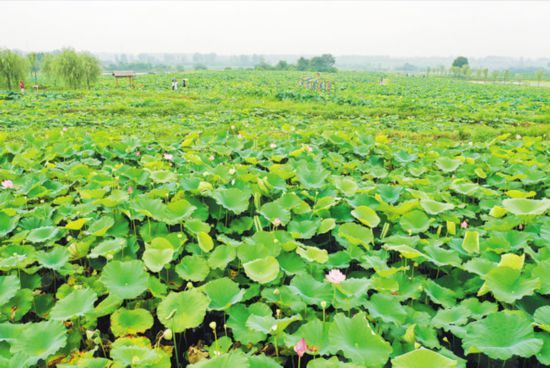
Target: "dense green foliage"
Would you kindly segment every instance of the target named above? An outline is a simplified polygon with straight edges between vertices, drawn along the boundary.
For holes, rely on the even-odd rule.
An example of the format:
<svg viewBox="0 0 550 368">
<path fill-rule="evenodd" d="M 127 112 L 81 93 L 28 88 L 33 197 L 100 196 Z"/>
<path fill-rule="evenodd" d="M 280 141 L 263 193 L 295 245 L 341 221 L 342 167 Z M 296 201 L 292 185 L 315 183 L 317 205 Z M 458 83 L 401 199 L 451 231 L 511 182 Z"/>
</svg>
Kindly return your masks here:
<svg viewBox="0 0 550 368">
<path fill-rule="evenodd" d="M 548 298 L 550 292 L 549 143 L 550 90 L 544 88 L 482 85 L 445 79 L 390 77 L 387 85 L 378 85 L 379 75 L 360 73 L 329 75 L 338 86 L 334 94 L 317 94 L 296 86 L 301 73 L 227 71 L 187 73 L 190 89 L 169 92 L 171 75 L 138 77 L 138 89 L 114 88 L 114 81 L 106 78 L 93 90 L 35 92 L 24 96 L 0 93 L 0 366 L 19 367 L 54 365 L 58 367 L 306 367 L 466 367 L 532 367 L 550 364 L 550 324 Z"/>
<path fill-rule="evenodd" d="M 61 81 L 65 87 L 74 89 L 84 87 L 89 88 L 96 83 L 101 73 L 101 66 L 99 61 L 92 55 L 86 52 L 78 53 L 71 49 L 66 49 L 58 54 L 49 54 L 44 64 L 43 72 L 46 77 L 55 84 L 57 81 Z"/>
<path fill-rule="evenodd" d="M 18 83 L 26 77 L 29 69 L 29 65 L 27 61 L 24 57 L 13 51 L 9 50 L 0 50 L 0 85 L 10 89 L 18 87 Z"/>
</svg>

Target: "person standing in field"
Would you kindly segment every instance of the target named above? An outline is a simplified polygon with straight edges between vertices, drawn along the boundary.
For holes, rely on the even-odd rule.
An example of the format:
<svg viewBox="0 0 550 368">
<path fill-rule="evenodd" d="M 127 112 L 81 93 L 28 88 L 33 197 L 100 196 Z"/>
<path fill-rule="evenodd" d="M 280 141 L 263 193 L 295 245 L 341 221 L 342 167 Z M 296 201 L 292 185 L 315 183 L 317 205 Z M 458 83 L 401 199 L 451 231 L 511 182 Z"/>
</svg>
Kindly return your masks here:
<svg viewBox="0 0 550 368">
<path fill-rule="evenodd" d="M 177 90 L 178 86 L 178 83 L 176 78 L 174 77 L 172 80 L 172 90 L 175 90 L 173 91 Z"/>
<path fill-rule="evenodd" d="M 25 85 L 23 80 L 20 80 L 19 85 L 20 89 L 22 94 L 24 94 Z"/>
</svg>

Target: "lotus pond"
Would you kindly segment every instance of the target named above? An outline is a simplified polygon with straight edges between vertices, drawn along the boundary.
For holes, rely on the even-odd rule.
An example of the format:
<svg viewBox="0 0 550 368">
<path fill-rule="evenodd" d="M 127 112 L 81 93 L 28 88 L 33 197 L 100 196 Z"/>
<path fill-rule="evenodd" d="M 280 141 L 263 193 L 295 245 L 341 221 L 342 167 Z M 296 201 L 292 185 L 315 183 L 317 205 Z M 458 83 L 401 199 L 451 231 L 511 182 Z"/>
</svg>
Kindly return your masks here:
<svg viewBox="0 0 550 368">
<path fill-rule="evenodd" d="M 477 85 L 449 79 L 393 76 L 387 86 L 378 86 L 379 74 L 343 72 L 330 76 L 338 86 L 334 95 L 317 94 L 297 87 L 298 72 L 209 71 L 181 74 L 192 82 L 189 91 L 167 91 L 172 76 L 140 76 L 138 89 L 117 88 L 106 78 L 92 91 L 51 90 L 24 95 L 0 91 L 0 367 L 179 367 L 318 368 L 541 367 L 550 365 L 550 201 L 549 158 L 550 90 L 536 87 Z"/>
</svg>

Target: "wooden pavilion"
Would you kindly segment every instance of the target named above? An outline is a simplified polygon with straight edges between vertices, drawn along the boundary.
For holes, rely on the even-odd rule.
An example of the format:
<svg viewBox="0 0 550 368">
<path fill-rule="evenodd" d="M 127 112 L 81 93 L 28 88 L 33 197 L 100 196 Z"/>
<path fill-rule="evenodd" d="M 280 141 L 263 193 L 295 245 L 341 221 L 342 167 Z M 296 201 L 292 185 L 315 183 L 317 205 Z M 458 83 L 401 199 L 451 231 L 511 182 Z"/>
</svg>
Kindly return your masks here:
<svg viewBox="0 0 550 368">
<path fill-rule="evenodd" d="M 135 72 L 131 71 L 115 71 L 111 74 L 115 79 L 117 88 L 119 85 L 119 79 L 122 78 L 127 78 L 129 81 L 129 85 L 133 87 L 133 81 L 135 76 L 136 76 Z"/>
</svg>

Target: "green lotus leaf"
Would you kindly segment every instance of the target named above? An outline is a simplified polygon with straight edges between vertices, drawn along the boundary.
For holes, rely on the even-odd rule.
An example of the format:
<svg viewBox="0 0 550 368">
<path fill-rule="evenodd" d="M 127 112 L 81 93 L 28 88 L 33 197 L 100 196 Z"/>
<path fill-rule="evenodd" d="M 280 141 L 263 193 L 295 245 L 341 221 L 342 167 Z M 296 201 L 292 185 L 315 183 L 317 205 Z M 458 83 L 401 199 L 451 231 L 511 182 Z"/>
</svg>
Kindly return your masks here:
<svg viewBox="0 0 550 368">
<path fill-rule="evenodd" d="M 443 212 L 454 209 L 454 205 L 452 204 L 442 202 L 438 202 L 430 199 L 421 199 L 420 202 L 421 207 L 423 208 L 425 212 L 431 215 L 436 215 Z"/>
<path fill-rule="evenodd" d="M 0 212 L 0 238 L 5 236 L 15 229 L 19 221 L 19 217 L 15 216 L 9 216 L 5 213 L 1 211 Z"/>
<path fill-rule="evenodd" d="M 121 337 L 112 343 L 110 354 L 116 365 L 121 365 L 125 367 L 131 366 L 140 367 L 170 368 L 171 364 L 170 359 L 170 353 L 160 348 L 151 348 L 149 340 L 142 337 Z"/>
<path fill-rule="evenodd" d="M 209 252 L 214 248 L 214 244 L 213 240 L 208 233 L 202 231 L 197 233 L 197 238 L 199 246 L 204 252 Z"/>
<path fill-rule="evenodd" d="M 171 171 L 163 170 L 159 170 L 157 171 L 153 171 L 150 173 L 150 177 L 154 183 L 165 183 L 176 182 L 178 178 L 176 173 L 175 173 Z"/>
<path fill-rule="evenodd" d="M 301 161 L 296 169 L 296 175 L 302 184 L 306 189 L 314 189 L 322 187 L 326 179 L 329 175 L 328 171 L 324 169 L 320 163 L 312 162 Z"/>
<path fill-rule="evenodd" d="M 219 189 L 213 192 L 212 196 L 216 201 L 220 205 L 236 214 L 240 214 L 248 209 L 249 204 L 251 195 L 250 192 L 236 188 L 231 188 L 229 189 Z"/>
<path fill-rule="evenodd" d="M 180 224 L 184 219 L 188 218 L 197 208 L 189 202 L 185 200 L 182 199 L 168 203 L 162 213 L 162 221 L 170 225 Z"/>
<path fill-rule="evenodd" d="M 494 313 L 498 311 L 498 305 L 494 303 L 487 301 L 480 302 L 477 298 L 473 297 L 474 298 L 469 298 L 462 301 L 461 305 L 465 306 L 468 310 L 467 314 L 471 316 L 472 318 L 476 319 L 480 319 L 489 314 Z"/>
<path fill-rule="evenodd" d="M 312 238 L 315 234 L 320 224 L 320 221 L 314 220 L 306 220 L 300 221 L 292 220 L 288 225 L 288 230 L 294 239 L 308 239 Z"/>
<path fill-rule="evenodd" d="M 354 223 L 346 223 L 338 227 L 338 235 L 351 243 L 355 245 L 362 245 L 369 250 L 369 244 L 374 241 L 374 237 L 371 229 Z"/>
<path fill-rule="evenodd" d="M 209 310 L 225 310 L 231 306 L 241 301 L 244 295 L 245 290 L 239 288 L 238 284 L 226 277 L 225 277 L 209 282 L 203 286 L 204 291 L 210 300 Z"/>
<path fill-rule="evenodd" d="M 65 247 L 55 246 L 51 251 L 47 252 L 37 252 L 37 260 L 43 267 L 55 270 L 60 270 L 68 261 L 70 257 L 69 251 Z"/>
<path fill-rule="evenodd" d="M 300 296 L 302 300 L 308 304 L 319 305 L 323 301 L 329 303 L 333 297 L 333 291 L 330 285 L 325 282 L 318 281 L 310 275 L 306 273 L 295 276 L 291 281 L 289 287 L 294 293 Z"/>
<path fill-rule="evenodd" d="M 275 361 L 275 360 L 264 355 L 256 355 L 252 356 L 249 356 L 249 368 L 282 368 L 282 366 Z"/>
<path fill-rule="evenodd" d="M 397 325 L 403 325 L 407 317 L 407 312 L 396 297 L 388 294 L 375 293 L 366 304 L 370 315 L 375 318 L 387 323 L 393 323 Z"/>
<path fill-rule="evenodd" d="M 92 310 L 97 299 L 97 294 L 90 289 L 83 288 L 81 289 L 76 289 L 57 302 L 50 312 L 50 318 L 53 320 L 67 320 L 77 316 L 82 316 Z"/>
<path fill-rule="evenodd" d="M 529 319 L 519 312 L 502 311 L 488 315 L 487 317 L 479 321 L 468 324 L 466 328 L 466 333 L 462 341 L 463 346 L 467 354 L 481 352 L 493 359 L 507 360 L 514 356 L 518 356 L 526 358 L 533 356 L 540 351 L 543 345 L 543 341 L 535 336 L 534 332 Z"/>
<path fill-rule="evenodd" d="M 329 324 L 325 323 L 318 319 L 313 319 L 301 325 L 298 329 L 294 334 L 292 341 L 293 345 L 298 342 L 303 337 L 310 348 L 315 347 L 319 355 L 326 355 L 330 352 L 329 335 L 328 337 Z"/>
<path fill-rule="evenodd" d="M 246 326 L 254 330 L 267 334 L 278 335 L 284 332 L 284 331 L 292 322 L 298 321 L 302 319 L 300 315 L 295 315 L 288 317 L 276 319 L 270 315 L 261 316 L 255 314 L 251 314 L 246 322 Z"/>
<path fill-rule="evenodd" d="M 107 232 L 115 223 L 115 219 L 109 216 L 105 216 L 95 221 L 88 227 L 87 232 L 92 235 L 97 236 L 104 236 Z"/>
<path fill-rule="evenodd" d="M 0 306 L 1 306 L 8 302 L 11 298 L 15 296 L 16 292 L 20 289 L 21 286 L 20 281 L 17 276 L 13 275 L 9 275 L 7 276 L 0 276 Z"/>
<path fill-rule="evenodd" d="M 394 153 L 393 156 L 398 162 L 403 163 L 408 163 L 414 161 L 417 157 L 418 159 L 418 155 L 414 153 L 409 153 L 405 151 L 401 150 Z"/>
<path fill-rule="evenodd" d="M 451 325 L 460 326 L 466 324 L 470 315 L 470 311 L 467 307 L 463 305 L 459 305 L 451 308 L 438 310 L 436 314 L 433 318 L 431 322 L 434 327 L 439 328 L 443 328 L 449 330 Z"/>
<path fill-rule="evenodd" d="M 152 240 L 150 244 L 146 244 L 145 250 L 143 254 L 142 259 L 148 269 L 153 272 L 159 272 L 163 269 L 166 264 L 170 263 L 171 260 L 174 253 L 174 248 L 172 244 L 168 239 L 161 237 L 157 237 Z"/>
<path fill-rule="evenodd" d="M 226 245 L 221 245 L 216 247 L 210 255 L 208 259 L 208 265 L 213 269 L 225 269 L 230 262 L 236 257 L 236 251 L 233 247 Z"/>
<path fill-rule="evenodd" d="M 351 363 L 346 363 L 341 361 L 336 357 L 334 356 L 328 359 L 320 358 L 316 358 L 308 362 L 307 368 L 363 368 L 364 366 Z"/>
<path fill-rule="evenodd" d="M 398 356 L 391 360 L 393 368 L 452 368 L 457 367 L 458 362 L 448 358 L 443 355 L 428 349 L 421 348 Z"/>
<path fill-rule="evenodd" d="M 336 220 L 333 218 L 328 218 L 322 220 L 317 231 L 317 234 L 324 234 L 331 230 L 335 228 L 336 224 Z"/>
<path fill-rule="evenodd" d="M 424 232 L 428 230 L 430 225 L 430 220 L 426 214 L 421 211 L 415 210 L 410 212 L 409 212 L 402 216 L 399 221 L 400 225 L 404 230 L 414 234 Z"/>
<path fill-rule="evenodd" d="M 515 198 L 513 199 L 507 199 L 502 202 L 503 207 L 508 211 L 513 214 L 518 215 L 541 215 L 545 213 L 550 207 L 550 199 L 544 198 L 546 199 L 539 200 L 519 198 Z"/>
<path fill-rule="evenodd" d="M 32 366 L 42 359 L 46 359 L 57 352 L 67 344 L 67 333 L 62 321 L 50 321 L 26 324 L 22 330 L 21 334 L 17 336 L 11 344 L 11 352 L 15 354 L 18 353 L 25 358 L 25 366 Z"/>
<path fill-rule="evenodd" d="M 535 312 L 533 316 L 534 320 L 538 327 L 542 329 L 547 332 L 550 332 L 550 306 L 545 306 L 538 308 Z"/>
<path fill-rule="evenodd" d="M 343 355 L 354 363 L 370 367 L 381 367 L 385 365 L 392 351 L 391 345 L 373 331 L 364 314 L 360 313 L 356 314 L 353 318 L 349 318 L 340 313 L 335 315 L 329 329 L 329 339 L 333 353 L 341 351 Z"/>
<path fill-rule="evenodd" d="M 113 239 L 108 239 L 101 242 L 93 248 L 88 256 L 90 258 L 107 257 L 112 256 L 120 251 L 126 247 L 127 243 L 126 239 L 120 238 L 115 238 Z"/>
<path fill-rule="evenodd" d="M 181 292 L 170 292 L 160 303 L 157 308 L 157 315 L 159 320 L 165 327 L 173 330 L 173 332 L 184 332 L 186 329 L 198 327 L 203 322 L 208 306 L 210 302 L 209 298 L 199 291 L 195 289 Z"/>
<path fill-rule="evenodd" d="M 244 270 L 247 276 L 252 280 L 261 284 L 264 284 L 272 281 L 278 276 L 279 272 L 279 264 L 276 258 L 272 256 L 268 256 L 263 258 L 259 258 L 245 263 L 243 264 Z"/>
<path fill-rule="evenodd" d="M 316 247 L 310 246 L 300 246 L 296 248 L 296 253 L 306 260 L 310 262 L 325 263 L 329 260 L 328 252 L 324 249 L 320 249 Z"/>
<path fill-rule="evenodd" d="M 537 336 L 537 337 L 543 340 L 543 345 L 542 349 L 538 352 L 536 356 L 538 361 L 544 365 L 550 365 L 550 334 L 548 333 L 539 333 L 535 335 Z"/>
<path fill-rule="evenodd" d="M 363 224 L 368 226 L 372 228 L 376 227 L 380 223 L 380 219 L 374 210 L 369 207 L 365 206 L 359 206 L 352 210 L 351 214 Z"/>
<path fill-rule="evenodd" d="M 452 159 L 448 157 L 444 156 L 442 157 L 441 157 L 436 160 L 436 164 L 440 170 L 444 171 L 445 172 L 452 172 L 456 170 L 461 164 L 461 161 L 456 159 Z"/>
<path fill-rule="evenodd" d="M 241 352 L 237 351 L 218 356 L 211 359 L 204 359 L 195 364 L 191 364 L 186 367 L 190 368 L 226 368 L 233 367 L 246 368 L 250 368 L 249 361 L 246 355 Z"/>
<path fill-rule="evenodd" d="M 116 337 L 126 335 L 133 335 L 144 332 L 152 327 L 154 322 L 152 315 L 148 310 L 140 308 L 132 309 L 120 308 L 113 313 L 110 318 L 111 322 L 111 330 Z"/>
<path fill-rule="evenodd" d="M 144 269 L 144 265 L 141 261 L 135 260 L 130 261 L 110 261 L 103 269 L 100 279 L 110 293 L 122 299 L 132 299 L 137 297 L 143 293 L 147 288 L 147 283 L 148 275 Z"/>
<path fill-rule="evenodd" d="M 344 176 L 334 176 L 332 180 L 336 188 L 346 196 L 348 197 L 352 196 L 356 193 L 359 188 L 357 184 L 352 178 Z"/>
<path fill-rule="evenodd" d="M 41 243 L 46 242 L 52 239 L 59 233 L 59 228 L 52 226 L 44 226 L 31 230 L 27 236 L 27 240 L 33 243 Z"/>
<path fill-rule="evenodd" d="M 486 291 L 490 291 L 497 300 L 508 303 L 512 303 L 528 295 L 532 295 L 534 291 L 540 284 L 539 279 L 527 279 L 522 276 L 520 270 L 508 267 L 499 266 L 492 269 L 485 277 L 485 283 L 478 293 L 478 296 L 485 294 Z"/>
<path fill-rule="evenodd" d="M 462 244 L 462 248 L 471 254 L 474 253 L 479 253 L 480 249 L 479 237 L 479 233 L 476 231 L 469 231 L 469 230 L 465 232 L 464 238 Z"/>
<path fill-rule="evenodd" d="M 255 344 L 265 339 L 266 333 L 248 328 L 246 325 L 248 318 L 252 315 L 262 316 L 264 317 L 272 315 L 272 311 L 266 304 L 260 303 L 254 303 L 248 307 L 243 304 L 237 304 L 229 308 L 227 312 L 229 316 L 227 323 L 227 325 L 231 330 L 235 340 L 245 344 Z"/>
<path fill-rule="evenodd" d="M 197 281 L 203 281 L 208 275 L 210 271 L 207 261 L 203 257 L 196 255 L 192 255 L 183 257 L 181 261 L 175 268 L 176 273 L 184 280 Z"/>
<path fill-rule="evenodd" d="M 275 223 L 279 222 L 279 224 L 285 226 L 290 220 L 291 216 L 290 211 L 286 208 L 278 201 L 267 203 L 262 206 L 259 212 L 262 215 L 271 223 Z"/>
</svg>

